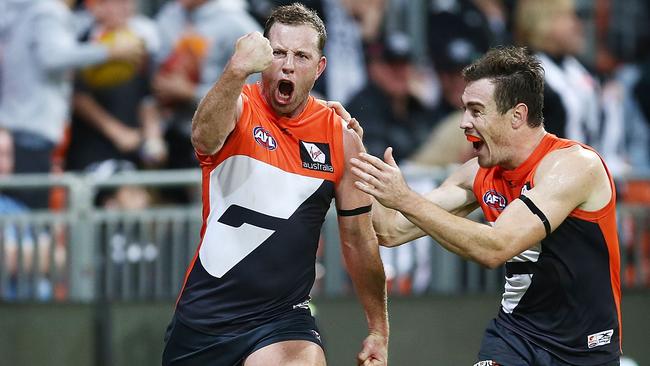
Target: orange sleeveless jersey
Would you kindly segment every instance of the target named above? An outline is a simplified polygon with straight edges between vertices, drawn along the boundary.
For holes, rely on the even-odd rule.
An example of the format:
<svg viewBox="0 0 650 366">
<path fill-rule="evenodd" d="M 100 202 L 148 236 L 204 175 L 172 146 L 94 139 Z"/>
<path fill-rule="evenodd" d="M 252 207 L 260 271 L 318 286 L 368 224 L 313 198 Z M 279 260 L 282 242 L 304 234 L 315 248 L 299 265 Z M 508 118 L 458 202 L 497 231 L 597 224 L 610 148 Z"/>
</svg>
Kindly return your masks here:
<svg viewBox="0 0 650 366">
<path fill-rule="evenodd" d="M 604 208 L 594 212 L 588 212 L 578 209 L 573 210 L 563 223 L 538 244 L 506 262 L 506 280 L 501 309 L 497 321 L 568 362 L 577 365 L 596 365 L 616 359 L 620 353 L 620 260 L 616 224 L 614 183 L 608 170 L 612 189 L 612 198 Z M 488 222 L 494 222 L 509 203 L 535 186 L 534 176 L 539 163 L 551 151 L 579 144 L 574 141 L 558 138 L 551 134 L 547 134 L 533 153 L 522 165 L 513 170 L 505 170 L 499 167 L 480 168 L 474 180 L 474 193 Z M 590 146 L 580 145 L 593 151 Z"/>
<path fill-rule="evenodd" d="M 246 329 L 269 319 L 304 307 L 315 278 L 315 259 L 322 224 L 344 170 L 342 121 L 332 110 L 310 96 L 304 111 L 295 118 L 278 117 L 266 103 L 257 84 L 245 86 L 242 93 L 243 109 L 239 120 L 220 151 L 212 156 L 198 155 L 203 174 L 203 226 L 201 232 L 201 243 L 187 272 L 184 286 L 177 303 L 177 318 L 193 328 L 212 333 Z"/>
</svg>

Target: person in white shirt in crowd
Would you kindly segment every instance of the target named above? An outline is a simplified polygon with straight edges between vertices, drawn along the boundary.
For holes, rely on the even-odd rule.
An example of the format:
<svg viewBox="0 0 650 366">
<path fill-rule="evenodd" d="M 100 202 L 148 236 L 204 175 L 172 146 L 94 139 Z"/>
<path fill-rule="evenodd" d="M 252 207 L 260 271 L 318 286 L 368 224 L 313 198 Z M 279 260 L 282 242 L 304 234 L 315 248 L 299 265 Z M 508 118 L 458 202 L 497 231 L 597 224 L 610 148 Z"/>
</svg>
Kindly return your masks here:
<svg viewBox="0 0 650 366">
<path fill-rule="evenodd" d="M 13 136 L 16 156 L 15 173 L 49 173 L 51 168 L 51 155 L 56 146 L 62 142 L 69 115 L 73 73 L 76 68 L 103 62 L 110 59 L 131 61 L 139 59 L 143 52 L 142 45 L 138 42 L 122 41 L 109 46 L 94 44 L 82 44 L 76 41 L 73 17 L 70 10 L 71 0 L 10 0 L 6 4 L 9 14 L 16 14 L 8 20 L 5 34 L 2 38 L 3 61 L 0 65 L 1 94 L 0 107 L 0 126 L 10 130 Z M 40 191 L 26 192 L 13 192 L 30 207 L 41 208 L 47 205 L 47 192 Z"/>
</svg>

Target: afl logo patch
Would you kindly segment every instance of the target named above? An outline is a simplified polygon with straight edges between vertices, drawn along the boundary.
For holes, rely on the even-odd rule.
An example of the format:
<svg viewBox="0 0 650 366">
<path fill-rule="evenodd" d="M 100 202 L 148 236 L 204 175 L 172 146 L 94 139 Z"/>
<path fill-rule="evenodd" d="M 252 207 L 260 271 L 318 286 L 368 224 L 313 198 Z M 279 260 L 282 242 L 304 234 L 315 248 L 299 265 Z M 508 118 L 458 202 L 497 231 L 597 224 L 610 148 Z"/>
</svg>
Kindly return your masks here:
<svg viewBox="0 0 650 366">
<path fill-rule="evenodd" d="M 264 147 L 269 150 L 275 150 L 277 147 L 277 143 L 275 139 L 271 134 L 271 133 L 260 126 L 258 126 L 253 129 L 253 136 L 256 142 L 260 145 Z"/>
<path fill-rule="evenodd" d="M 488 190 L 483 196 L 483 201 L 486 205 L 499 211 L 501 211 L 506 208 L 507 203 L 507 199 L 503 195 L 499 193 L 494 190 Z"/>
</svg>

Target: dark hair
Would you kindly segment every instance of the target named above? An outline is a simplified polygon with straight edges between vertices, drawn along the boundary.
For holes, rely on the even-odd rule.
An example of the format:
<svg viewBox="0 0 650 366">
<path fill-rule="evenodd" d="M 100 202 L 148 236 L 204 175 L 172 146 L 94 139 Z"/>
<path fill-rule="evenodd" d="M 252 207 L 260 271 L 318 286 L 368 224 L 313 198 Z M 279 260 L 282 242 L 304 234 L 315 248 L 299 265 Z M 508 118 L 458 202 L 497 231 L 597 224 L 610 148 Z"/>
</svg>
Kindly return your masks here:
<svg viewBox="0 0 650 366">
<path fill-rule="evenodd" d="M 289 5 L 280 6 L 274 9 L 265 23 L 264 32 L 264 36 L 268 38 L 268 35 L 271 28 L 275 23 L 279 23 L 287 25 L 309 25 L 318 33 L 318 48 L 322 55 L 327 37 L 325 26 L 322 20 L 314 10 L 308 8 L 304 5 L 300 3 L 294 3 Z"/>
<path fill-rule="evenodd" d="M 475 81 L 486 78 L 490 79 L 495 86 L 494 91 L 494 97 L 498 112 L 503 114 L 520 102 L 528 106 L 528 126 L 533 127 L 539 126 L 543 123 L 544 77 L 544 71 L 539 61 L 524 47 L 509 46 L 493 48 L 472 64 L 464 68 L 463 75 L 467 82 Z"/>
</svg>

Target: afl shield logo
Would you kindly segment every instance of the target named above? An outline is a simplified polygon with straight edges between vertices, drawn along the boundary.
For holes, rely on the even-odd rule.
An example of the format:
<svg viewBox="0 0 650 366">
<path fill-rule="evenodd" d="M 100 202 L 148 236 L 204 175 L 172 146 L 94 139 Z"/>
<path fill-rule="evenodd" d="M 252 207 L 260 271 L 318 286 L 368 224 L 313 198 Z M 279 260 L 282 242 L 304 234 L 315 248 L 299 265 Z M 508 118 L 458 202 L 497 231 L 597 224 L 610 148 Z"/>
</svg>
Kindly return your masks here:
<svg viewBox="0 0 650 366">
<path fill-rule="evenodd" d="M 507 199 L 503 195 L 499 193 L 494 190 L 488 190 L 483 196 L 483 200 L 486 205 L 501 212 L 506 207 L 507 203 Z"/>
<path fill-rule="evenodd" d="M 269 150 L 275 150 L 277 147 L 277 143 L 275 139 L 271 134 L 271 133 L 260 126 L 256 126 L 253 131 L 253 136 L 256 142 L 260 145 L 264 147 Z"/>
</svg>

